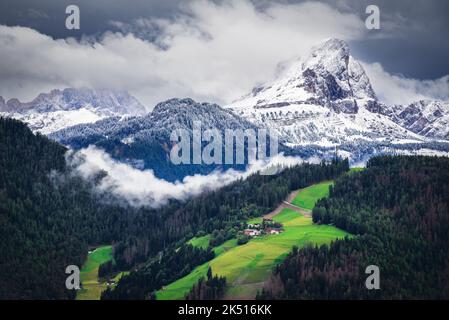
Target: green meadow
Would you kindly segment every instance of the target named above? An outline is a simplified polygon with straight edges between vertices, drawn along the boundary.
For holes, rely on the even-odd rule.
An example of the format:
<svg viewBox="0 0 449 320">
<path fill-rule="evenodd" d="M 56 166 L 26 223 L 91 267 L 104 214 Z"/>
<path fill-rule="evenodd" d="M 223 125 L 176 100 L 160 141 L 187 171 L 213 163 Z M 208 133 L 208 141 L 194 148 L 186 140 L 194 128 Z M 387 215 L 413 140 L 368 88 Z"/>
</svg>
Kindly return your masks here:
<svg viewBox="0 0 449 320">
<path fill-rule="evenodd" d="M 244 245 L 237 246 L 235 239 L 227 241 L 222 245 L 214 249 L 216 257 L 193 270 L 190 274 L 164 287 L 156 293 L 157 299 L 164 300 L 183 299 L 195 283 L 201 278 L 206 276 L 207 271 L 210 266 L 214 274 L 225 276 L 227 280 L 227 286 L 225 298 L 240 299 L 253 299 L 269 276 L 274 266 L 281 263 L 294 246 L 303 247 L 309 244 L 314 245 L 329 244 L 334 240 L 350 236 L 346 232 L 329 225 L 314 225 L 311 217 L 306 217 L 291 209 L 285 208 L 272 219 L 283 224 L 284 231 L 276 235 L 266 235 L 252 239 Z M 328 181 L 302 189 L 294 199 L 293 204 L 305 209 L 311 210 L 319 199 L 329 195 L 329 188 L 334 182 Z M 188 243 L 200 247 L 205 247 L 209 244 L 210 236 L 192 238 Z M 259 217 L 248 220 L 250 224 L 260 223 L 263 218 Z"/>
<path fill-rule="evenodd" d="M 103 263 L 108 261 L 112 259 L 112 246 L 104 246 L 96 249 L 89 254 L 87 260 L 80 271 L 80 279 L 82 284 L 82 288 L 77 293 L 76 300 L 100 300 L 101 292 L 106 289 L 106 283 L 100 283 L 98 277 L 98 272 L 99 266 Z"/>
<path fill-rule="evenodd" d="M 187 243 L 195 247 L 206 249 L 208 248 L 211 236 L 209 235 L 204 235 L 206 236 L 199 237 L 195 237 L 188 241 Z"/>
<path fill-rule="evenodd" d="M 325 197 L 329 196 L 329 187 L 335 183 L 332 181 L 327 181 L 325 182 L 319 183 L 303 189 L 299 192 L 292 202 L 293 205 L 303 208 L 303 209 L 312 210 L 318 200 Z"/>
<path fill-rule="evenodd" d="M 272 219 L 281 222 L 284 226 L 285 231 L 277 235 L 268 235 L 252 239 L 246 245 L 236 246 L 235 242 L 229 243 L 229 241 L 215 250 L 217 256 L 212 260 L 196 268 L 188 275 L 168 285 L 157 292 L 157 298 L 162 300 L 183 299 L 190 289 L 200 278 L 205 277 L 209 266 L 211 267 L 214 274 L 226 276 L 228 283 L 225 298 L 237 298 L 246 299 L 254 297 L 270 274 L 273 267 L 281 262 L 294 246 L 302 247 L 308 244 L 320 245 L 327 244 L 336 239 L 346 237 L 347 233 L 332 226 L 324 225 L 314 225 L 311 218 L 305 217 L 290 209 L 286 208 Z"/>
<path fill-rule="evenodd" d="M 280 263 L 291 250 L 293 246 L 303 247 L 308 244 L 312 244 L 316 245 L 327 244 L 336 239 L 345 237 L 347 233 L 334 227 L 325 225 L 314 225 L 311 218 L 305 217 L 290 209 L 286 208 L 273 218 L 273 220 L 283 223 L 285 231 L 277 235 L 268 235 L 252 239 L 251 241 L 244 245 L 236 247 L 232 249 L 220 256 L 212 260 L 209 264 L 215 274 L 226 276 L 228 283 L 226 298 L 254 298 L 258 290 L 260 290 L 264 282 L 269 276 L 274 266 Z"/>
<path fill-rule="evenodd" d="M 199 279 L 206 276 L 210 261 L 203 264 L 195 268 L 191 273 L 184 277 L 162 288 L 161 290 L 157 291 L 156 296 L 158 300 L 172 300 L 183 299 L 193 286 L 193 285 L 197 283 Z M 237 239 L 232 239 L 225 242 L 221 245 L 214 248 L 214 252 L 217 257 L 237 246 Z M 199 247 L 204 245 L 204 241 L 195 241 L 200 238 L 193 238 L 188 242 Z"/>
</svg>

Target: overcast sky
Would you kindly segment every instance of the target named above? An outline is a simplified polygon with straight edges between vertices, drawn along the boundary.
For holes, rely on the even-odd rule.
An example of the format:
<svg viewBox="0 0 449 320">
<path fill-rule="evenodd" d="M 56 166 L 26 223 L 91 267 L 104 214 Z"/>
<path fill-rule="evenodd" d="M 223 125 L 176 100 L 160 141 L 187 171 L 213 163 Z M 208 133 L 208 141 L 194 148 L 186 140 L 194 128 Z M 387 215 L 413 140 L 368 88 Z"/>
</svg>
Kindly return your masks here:
<svg viewBox="0 0 449 320">
<path fill-rule="evenodd" d="M 418 98 L 449 99 L 449 0 L 396 0 L 374 1 L 347 0 L 325 1 L 235 1 L 99 0 L 0 0 L 0 94 L 6 98 L 17 97 L 23 100 L 29 100 L 39 93 L 53 88 L 80 87 L 118 88 L 128 90 L 151 109 L 156 102 L 173 97 L 187 97 L 226 104 L 250 90 L 252 86 L 273 78 L 278 63 L 306 53 L 310 47 L 329 37 L 337 37 L 348 41 L 354 56 L 362 61 L 378 95 L 385 101 L 391 103 L 405 103 Z M 368 4 L 378 4 L 381 15 L 381 29 L 377 31 L 365 29 L 365 9 Z M 67 30 L 65 26 L 65 7 L 70 4 L 77 4 L 81 11 L 81 30 Z"/>
</svg>

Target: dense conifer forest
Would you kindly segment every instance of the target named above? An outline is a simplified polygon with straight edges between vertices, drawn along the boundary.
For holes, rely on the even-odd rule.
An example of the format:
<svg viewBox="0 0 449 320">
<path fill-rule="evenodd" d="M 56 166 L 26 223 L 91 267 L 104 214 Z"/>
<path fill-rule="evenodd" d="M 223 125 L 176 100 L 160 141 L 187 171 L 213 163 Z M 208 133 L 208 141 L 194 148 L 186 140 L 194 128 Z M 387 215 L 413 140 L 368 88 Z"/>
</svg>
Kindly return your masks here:
<svg viewBox="0 0 449 320">
<path fill-rule="evenodd" d="M 370 160 L 365 171 L 341 175 L 348 170 L 348 162 L 337 160 L 329 164 L 306 164 L 290 168 L 275 176 L 253 175 L 222 188 L 182 202 L 174 201 L 159 209 L 131 207 L 117 201 L 105 202 L 95 190 L 96 181 L 86 181 L 75 174 L 66 162 L 66 148 L 40 135 L 34 135 L 22 122 L 0 118 L 0 253 L 0 299 L 73 299 L 76 293 L 65 289 L 65 266 L 72 264 L 81 266 L 86 259 L 89 247 L 104 244 L 113 244 L 114 264 L 105 264 L 100 269 L 100 275 L 104 276 L 122 270 L 132 270 L 129 276 L 122 277 L 115 290 L 103 293 L 103 299 L 151 299 L 155 290 L 188 273 L 196 266 L 213 258 L 211 249 L 198 249 L 184 243 L 192 237 L 211 233 L 211 245 L 216 246 L 237 235 L 248 218 L 261 215 L 274 209 L 290 191 L 321 181 L 339 177 L 327 198 L 319 201 L 313 211 L 314 223 L 332 224 L 353 234 L 353 238 L 335 241 L 331 246 L 296 248 L 274 272 L 259 298 L 305 299 L 422 298 L 449 298 L 449 158 L 408 156 L 378 157 Z M 189 299 L 220 298 L 226 279 L 210 275 L 195 285 L 188 295 Z M 367 290 L 365 286 L 365 267 L 376 264 L 380 268 L 381 290 Z"/>
<path fill-rule="evenodd" d="M 73 264 L 81 266 L 86 259 L 89 246 L 112 243 L 116 270 L 127 270 L 139 266 L 138 272 L 143 272 L 161 252 L 178 248 L 193 236 L 206 233 L 215 234 L 214 241 L 216 245 L 235 235 L 247 218 L 261 215 L 271 210 L 284 199 L 290 190 L 297 189 L 322 180 L 333 179 L 348 170 L 348 162 L 344 161 L 315 165 L 307 164 L 286 169 L 281 174 L 273 176 L 253 175 L 245 180 L 237 181 L 219 190 L 207 193 L 184 202 L 174 201 L 160 209 L 134 208 L 114 201 L 108 204 L 95 191 L 95 181 L 85 181 L 74 173 L 66 162 L 66 148 L 40 135 L 35 135 L 21 122 L 10 119 L 0 119 L 0 222 L 1 238 L 0 249 L 2 253 L 0 260 L 0 299 L 72 299 L 76 293 L 65 289 L 65 266 Z"/>
<path fill-rule="evenodd" d="M 86 257 L 89 244 L 108 243 L 113 241 L 118 229 L 112 227 L 120 210 L 99 206 L 89 192 L 90 186 L 78 177 L 68 175 L 64 156 L 66 149 L 42 136 L 36 136 L 23 124 L 14 120 L 0 119 L 0 281 L 0 298 L 17 299 L 41 299 L 74 298 L 76 292 L 65 290 L 65 267 L 72 264 L 81 266 Z"/>
<path fill-rule="evenodd" d="M 364 299 L 368 298 L 381 299 L 449 299 L 449 158 L 396 156 L 395 157 L 379 157 L 371 159 L 365 171 L 342 176 L 331 190 L 330 197 L 319 201 L 313 211 L 313 219 L 315 223 L 332 224 L 357 236 L 352 239 L 338 240 L 330 246 L 314 247 L 294 250 L 282 264 L 277 267 L 259 298 L 298 299 Z M 365 273 L 365 268 L 371 264 L 380 267 L 380 290 L 366 290 L 365 281 L 369 275 Z"/>
</svg>

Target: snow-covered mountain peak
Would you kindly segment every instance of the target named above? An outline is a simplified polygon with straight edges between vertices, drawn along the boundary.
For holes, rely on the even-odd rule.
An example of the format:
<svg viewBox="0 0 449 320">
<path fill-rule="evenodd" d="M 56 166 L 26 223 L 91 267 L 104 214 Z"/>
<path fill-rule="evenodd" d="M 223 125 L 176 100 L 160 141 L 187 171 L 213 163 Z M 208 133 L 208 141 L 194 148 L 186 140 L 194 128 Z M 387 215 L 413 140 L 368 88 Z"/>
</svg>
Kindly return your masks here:
<svg viewBox="0 0 449 320">
<path fill-rule="evenodd" d="M 66 88 L 62 90 L 55 89 L 47 93 L 42 93 L 30 102 L 23 103 L 16 99 L 11 99 L 6 102 L 0 97 L 0 113 L 27 122 L 32 130 L 47 134 L 61 129 L 70 126 L 82 123 L 89 123 L 97 121 L 106 117 L 117 116 L 140 115 L 146 114 L 146 108 L 139 101 L 124 90 L 112 90 L 104 89 L 96 90 L 83 88 L 83 89 Z"/>
<path fill-rule="evenodd" d="M 325 40 L 320 44 L 319 45 L 312 48 L 313 51 L 322 50 L 328 51 L 326 52 L 333 51 L 346 52 L 348 55 L 350 51 L 349 46 L 344 40 L 336 38 L 330 38 L 326 40 Z"/>
<path fill-rule="evenodd" d="M 183 127 L 190 129 L 194 121 L 199 121 L 204 128 L 232 129 L 237 128 L 243 128 L 252 127 L 252 125 L 245 120 L 240 118 L 230 111 L 222 108 L 219 105 L 211 103 L 203 103 L 197 102 L 192 99 L 188 98 L 181 99 L 175 98 L 157 104 L 151 113 L 146 117 L 152 120 L 151 121 L 162 129 L 178 129 Z"/>
<path fill-rule="evenodd" d="M 28 103 L 21 103 L 21 109 L 10 110 L 14 112 L 22 112 L 31 110 L 37 112 L 59 111 L 60 110 L 66 111 L 78 109 L 82 107 L 88 107 L 92 109 L 98 109 L 104 112 L 108 111 L 112 114 L 124 114 L 141 115 L 145 113 L 145 107 L 127 92 L 123 90 L 112 90 L 104 89 L 96 90 L 83 88 L 81 89 L 67 88 L 62 90 L 55 89 L 48 93 L 41 93 L 32 101 Z"/>
<path fill-rule="evenodd" d="M 344 69 L 347 69 L 350 56 L 350 52 L 349 47 L 346 42 L 338 39 L 331 39 L 326 41 L 320 45 L 312 48 L 311 53 L 306 58 L 303 64 L 303 68 L 305 69 L 309 68 L 314 69 L 322 69 L 334 74 L 338 74 L 344 71 Z"/>
<path fill-rule="evenodd" d="M 330 39 L 311 49 L 310 54 L 296 60 L 273 82 L 254 88 L 250 94 L 228 106 L 237 114 L 262 127 L 269 127 L 275 129 L 286 144 L 291 145 L 300 145 L 315 144 L 328 146 L 357 141 L 397 141 L 410 140 L 417 141 L 421 140 L 420 136 L 401 127 L 384 114 L 385 106 L 378 102 L 369 80 L 361 64 L 351 55 L 349 47 L 344 41 L 336 39 Z"/>
<path fill-rule="evenodd" d="M 365 98 L 376 99 L 375 95 L 368 78 L 361 64 L 350 54 L 350 50 L 347 43 L 338 39 L 331 39 L 326 41 L 321 45 L 314 48 L 309 56 L 304 62 L 303 69 L 310 69 L 321 72 L 327 76 L 331 75 L 335 77 L 341 88 L 347 92 L 347 96 L 353 96 L 354 98 L 361 99 Z"/>
<path fill-rule="evenodd" d="M 206 103 L 199 103 L 189 98 L 183 99 L 174 98 L 160 103 L 156 105 L 152 112 L 144 116 L 129 117 L 110 117 L 94 123 L 81 124 L 60 130 L 48 136 L 65 144 L 71 145 L 74 140 L 90 141 L 92 137 L 99 138 L 110 139 L 114 138 L 125 141 L 144 141 L 148 142 L 149 140 L 168 141 L 173 131 L 182 129 L 190 132 L 193 130 L 195 122 L 201 123 L 201 129 L 215 128 L 224 132 L 225 129 L 239 129 L 256 128 L 253 124 L 239 117 L 230 111 L 222 108 L 216 104 Z"/>
<path fill-rule="evenodd" d="M 331 39 L 312 49 L 309 55 L 304 58 L 297 59 L 272 83 L 254 88 L 250 94 L 229 106 L 238 113 L 246 113 L 252 109 L 266 109 L 296 105 L 296 110 L 301 111 L 305 105 L 323 106 L 337 113 L 355 114 L 360 107 L 372 108 L 377 101 L 376 96 L 368 78 L 361 64 L 350 55 L 349 47 L 343 40 Z"/>
<path fill-rule="evenodd" d="M 174 113 L 192 110 L 203 107 L 212 108 L 219 108 L 219 106 L 214 104 L 208 103 L 201 103 L 197 102 L 190 98 L 173 98 L 168 100 L 158 103 L 153 110 L 151 114 L 155 115 L 174 112 Z"/>
</svg>

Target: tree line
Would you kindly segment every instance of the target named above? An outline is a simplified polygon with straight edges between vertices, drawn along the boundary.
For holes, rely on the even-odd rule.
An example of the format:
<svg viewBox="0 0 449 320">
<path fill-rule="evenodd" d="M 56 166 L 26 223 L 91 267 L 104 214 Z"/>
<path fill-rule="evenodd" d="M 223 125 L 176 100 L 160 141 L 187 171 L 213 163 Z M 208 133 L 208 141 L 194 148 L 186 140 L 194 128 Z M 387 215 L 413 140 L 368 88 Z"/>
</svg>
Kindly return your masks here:
<svg viewBox="0 0 449 320">
<path fill-rule="evenodd" d="M 206 278 L 201 278 L 192 288 L 186 296 L 186 300 L 217 300 L 223 297 L 226 285 L 226 278 L 222 276 L 213 275 L 211 268 L 209 266 Z"/>
</svg>

